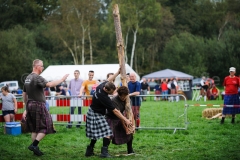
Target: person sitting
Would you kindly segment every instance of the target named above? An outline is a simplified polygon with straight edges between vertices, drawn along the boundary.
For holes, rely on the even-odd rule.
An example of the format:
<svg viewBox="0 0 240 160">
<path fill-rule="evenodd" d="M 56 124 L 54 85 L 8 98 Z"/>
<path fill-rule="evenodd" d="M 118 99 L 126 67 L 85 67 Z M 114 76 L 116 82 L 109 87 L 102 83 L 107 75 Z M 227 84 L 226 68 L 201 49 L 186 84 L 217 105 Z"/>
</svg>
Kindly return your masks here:
<svg viewBox="0 0 240 160">
<path fill-rule="evenodd" d="M 220 92 L 218 88 L 217 88 L 215 84 L 212 84 L 212 88 L 210 90 L 211 100 L 217 100 L 215 99 L 219 98 L 219 94 Z"/>
</svg>

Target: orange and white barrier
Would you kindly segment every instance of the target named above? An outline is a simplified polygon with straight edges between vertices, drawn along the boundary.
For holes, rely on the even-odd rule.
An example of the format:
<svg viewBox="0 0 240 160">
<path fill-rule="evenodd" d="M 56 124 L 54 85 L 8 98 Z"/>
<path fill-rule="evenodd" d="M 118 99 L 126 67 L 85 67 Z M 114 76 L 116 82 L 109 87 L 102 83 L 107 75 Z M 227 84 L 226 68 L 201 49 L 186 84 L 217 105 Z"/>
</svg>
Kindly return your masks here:
<svg viewBox="0 0 240 160">
<path fill-rule="evenodd" d="M 204 104 L 206 105 L 200 104 L 195 104 L 191 105 L 188 106 L 192 106 L 203 107 L 227 107 L 240 108 L 240 105 L 228 105 L 220 104 L 222 105 L 210 104 Z"/>
<path fill-rule="evenodd" d="M 78 110 L 79 106 L 82 111 L 82 108 L 80 107 L 88 107 L 91 105 L 92 101 L 93 100 L 79 98 L 77 97 L 71 96 L 73 97 L 57 97 L 47 98 L 47 100 L 46 100 L 48 103 L 50 108 L 53 107 L 67 107 L 69 108 L 68 113 L 61 113 L 55 114 L 50 111 L 52 118 L 53 122 L 86 122 L 86 114 L 69 114 L 71 107 L 76 107 L 76 110 Z"/>
<path fill-rule="evenodd" d="M 85 122 L 86 120 L 86 114 L 70 114 L 70 107 L 76 107 L 76 109 L 83 107 L 88 107 L 91 105 L 92 101 L 93 100 L 89 100 L 75 97 L 56 97 L 48 98 L 47 96 L 47 100 L 46 100 L 49 105 L 49 108 L 54 107 L 68 107 L 67 111 L 62 113 L 57 112 L 57 114 L 54 114 L 56 113 L 50 111 L 52 118 L 53 122 L 70 122 L 68 121 L 75 122 Z M 23 112 L 24 112 L 25 108 L 24 104 L 22 100 L 22 97 L 18 97 L 17 99 L 18 101 L 17 103 L 18 107 L 18 111 L 16 115 L 15 113 L 15 121 L 21 121 Z M 0 115 L 0 122 L 4 122 L 4 119 L 1 113 Z M 0 103 L 0 110 L 2 110 L 2 103 Z M 20 98 L 21 100 L 21 101 L 19 100 Z M 85 98 L 84 96 L 83 98 Z"/>
</svg>

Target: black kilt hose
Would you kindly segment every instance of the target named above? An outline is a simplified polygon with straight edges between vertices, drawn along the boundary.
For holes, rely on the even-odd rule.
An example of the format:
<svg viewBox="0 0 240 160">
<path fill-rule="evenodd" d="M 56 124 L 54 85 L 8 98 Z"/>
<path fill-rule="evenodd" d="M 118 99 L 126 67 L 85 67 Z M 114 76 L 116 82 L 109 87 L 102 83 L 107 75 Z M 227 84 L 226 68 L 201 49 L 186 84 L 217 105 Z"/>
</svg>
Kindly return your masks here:
<svg viewBox="0 0 240 160">
<path fill-rule="evenodd" d="M 26 128 L 27 132 L 31 132 L 49 134 L 54 133 L 56 132 L 53 127 L 52 117 L 46 108 L 46 107 L 44 102 L 32 101 L 28 101 L 26 107 L 27 112 L 26 119 Z"/>
<path fill-rule="evenodd" d="M 111 136 L 112 142 L 114 144 L 119 145 L 127 143 L 133 138 L 133 135 L 131 134 L 127 135 L 126 132 L 126 131 L 123 127 L 121 120 L 117 119 L 107 119 L 108 125 L 109 123 L 111 130 L 112 128 L 113 136 Z"/>
<path fill-rule="evenodd" d="M 109 125 L 108 124 L 105 118 L 105 116 L 99 113 L 95 113 L 91 108 L 90 106 L 87 113 L 86 124 L 86 135 L 88 138 L 96 140 L 102 138 L 109 136 L 109 137 L 112 136 L 112 132 Z"/>
</svg>

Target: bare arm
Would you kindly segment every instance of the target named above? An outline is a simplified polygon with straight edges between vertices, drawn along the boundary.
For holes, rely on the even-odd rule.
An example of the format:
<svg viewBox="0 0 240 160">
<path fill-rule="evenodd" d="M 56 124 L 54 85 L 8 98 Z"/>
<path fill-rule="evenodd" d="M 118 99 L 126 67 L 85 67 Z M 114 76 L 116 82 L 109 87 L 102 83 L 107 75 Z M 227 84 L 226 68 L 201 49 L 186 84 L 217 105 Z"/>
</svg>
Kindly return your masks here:
<svg viewBox="0 0 240 160">
<path fill-rule="evenodd" d="M 120 67 L 119 69 L 113 76 L 109 76 L 109 79 L 108 77 L 107 81 L 112 82 L 120 73 Z"/>
<path fill-rule="evenodd" d="M 13 98 L 14 106 L 14 112 L 17 113 L 17 102 L 16 98 Z"/>
<path fill-rule="evenodd" d="M 130 120 L 129 120 L 121 114 L 121 112 L 115 108 L 113 111 L 113 112 L 120 120 L 125 121 L 126 125 L 130 125 L 131 124 Z"/>
<path fill-rule="evenodd" d="M 131 93 L 130 92 L 129 96 L 133 96 L 140 95 L 140 92 L 138 91 L 135 92 Z"/>
<path fill-rule="evenodd" d="M 70 74 L 66 74 L 66 75 L 61 78 L 62 79 L 52 81 L 47 83 L 46 86 L 49 87 L 54 87 L 66 80 L 69 75 Z"/>
<path fill-rule="evenodd" d="M 26 110 L 24 111 L 22 116 L 24 120 L 26 120 L 26 116 L 27 112 Z"/>
<path fill-rule="evenodd" d="M 82 85 L 79 93 L 79 96 L 82 96 L 82 93 L 85 87 L 83 86 Z"/>
<path fill-rule="evenodd" d="M 23 92 L 23 99 L 26 106 L 28 99 L 26 92 Z"/>
</svg>

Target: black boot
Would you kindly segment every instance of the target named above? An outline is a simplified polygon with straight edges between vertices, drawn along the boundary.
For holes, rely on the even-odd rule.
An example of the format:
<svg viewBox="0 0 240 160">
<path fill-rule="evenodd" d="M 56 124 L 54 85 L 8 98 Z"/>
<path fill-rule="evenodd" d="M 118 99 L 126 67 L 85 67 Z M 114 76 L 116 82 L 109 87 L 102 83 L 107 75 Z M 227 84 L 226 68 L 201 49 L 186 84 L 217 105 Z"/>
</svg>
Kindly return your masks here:
<svg viewBox="0 0 240 160">
<path fill-rule="evenodd" d="M 107 158 L 111 157 L 108 152 L 108 147 L 103 146 L 101 149 L 101 153 L 100 157 Z"/>
<path fill-rule="evenodd" d="M 135 153 L 133 149 L 133 148 L 129 149 L 128 150 L 128 154 L 134 154 Z"/>
<path fill-rule="evenodd" d="M 234 124 L 235 122 L 235 118 L 232 118 L 231 123 Z"/>
<path fill-rule="evenodd" d="M 88 146 L 87 147 L 85 155 L 87 157 L 95 155 L 94 154 L 94 152 L 92 151 L 94 151 L 92 147 L 90 145 Z"/>
<path fill-rule="evenodd" d="M 133 136 L 132 138 L 127 144 L 127 148 L 128 154 L 134 154 L 134 152 L 132 146 Z"/>
<path fill-rule="evenodd" d="M 220 123 L 221 124 L 225 123 L 224 122 L 225 117 L 222 117 L 222 119 Z"/>
</svg>

